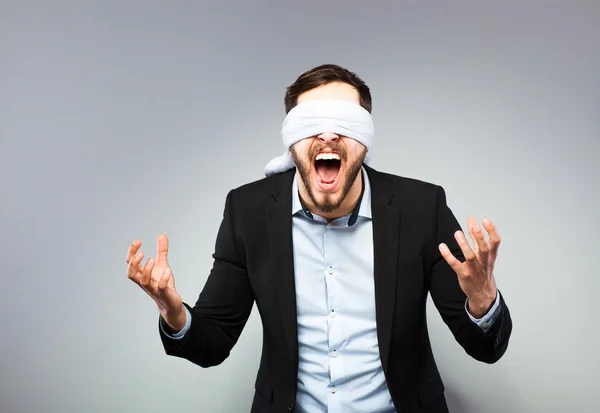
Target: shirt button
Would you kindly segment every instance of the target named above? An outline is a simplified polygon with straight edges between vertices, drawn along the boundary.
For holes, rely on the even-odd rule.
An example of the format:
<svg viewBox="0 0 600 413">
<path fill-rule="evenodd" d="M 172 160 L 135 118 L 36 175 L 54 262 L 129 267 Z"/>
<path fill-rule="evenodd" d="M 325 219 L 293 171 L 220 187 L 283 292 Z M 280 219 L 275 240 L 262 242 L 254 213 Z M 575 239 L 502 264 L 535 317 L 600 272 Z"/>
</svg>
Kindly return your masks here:
<svg viewBox="0 0 600 413">
<path fill-rule="evenodd" d="M 335 313 L 333 309 L 330 313 L 330 318 L 333 318 L 331 319 L 335 318 Z"/>
<path fill-rule="evenodd" d="M 484 322 L 480 325 L 483 325 L 481 326 L 485 328 L 488 327 L 488 322 L 486 322 L 488 321 Z"/>
<path fill-rule="evenodd" d="M 331 275 L 334 273 L 333 268 L 330 266 L 327 271 L 328 274 Z"/>
<path fill-rule="evenodd" d="M 337 357 L 339 354 L 337 350 L 335 350 L 332 352 L 332 356 L 334 357 Z"/>
<path fill-rule="evenodd" d="M 332 393 L 336 393 L 337 390 L 335 386 L 333 386 L 331 390 Z"/>
</svg>

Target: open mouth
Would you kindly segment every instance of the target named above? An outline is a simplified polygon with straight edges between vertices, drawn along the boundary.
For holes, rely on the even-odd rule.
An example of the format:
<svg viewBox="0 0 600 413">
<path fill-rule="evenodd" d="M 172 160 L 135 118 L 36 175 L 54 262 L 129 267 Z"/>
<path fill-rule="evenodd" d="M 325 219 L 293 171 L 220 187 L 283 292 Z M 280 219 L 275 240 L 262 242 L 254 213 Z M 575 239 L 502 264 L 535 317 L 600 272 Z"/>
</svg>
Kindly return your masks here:
<svg viewBox="0 0 600 413">
<path fill-rule="evenodd" d="M 322 190 L 332 190 L 336 188 L 338 183 L 342 164 L 340 155 L 336 153 L 320 153 L 315 157 L 314 166 L 316 173 L 316 179 L 318 187 Z"/>
</svg>

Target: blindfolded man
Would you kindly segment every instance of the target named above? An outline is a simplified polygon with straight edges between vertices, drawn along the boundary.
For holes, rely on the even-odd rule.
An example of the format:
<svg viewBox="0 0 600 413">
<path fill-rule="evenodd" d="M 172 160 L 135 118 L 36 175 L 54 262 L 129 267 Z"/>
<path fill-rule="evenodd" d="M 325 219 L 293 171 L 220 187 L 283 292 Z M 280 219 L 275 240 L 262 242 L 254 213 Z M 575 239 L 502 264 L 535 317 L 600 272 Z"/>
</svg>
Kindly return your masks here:
<svg viewBox="0 0 600 413">
<path fill-rule="evenodd" d="M 285 103 L 287 115 L 281 127 L 285 153 L 267 164 L 264 178 L 231 191 L 227 196 L 223 219 L 217 236 L 213 268 L 194 308 L 184 302 L 175 288 L 173 275 L 167 260 L 168 240 L 164 233 L 158 237 L 158 255 L 142 264 L 141 241 L 135 240 L 127 252 L 128 276 L 154 299 L 160 311 L 159 331 L 166 352 L 207 368 L 224 362 L 238 338 L 256 301 L 263 325 L 263 349 L 251 412 L 370 412 L 447 412 L 443 385 L 432 354 L 427 331 L 425 311 L 428 293 L 459 344 L 475 359 L 492 364 L 505 353 L 512 327 L 509 310 L 496 286 L 493 269 L 501 239 L 492 221 L 484 219 L 481 227 L 473 216 L 467 221 L 472 247 L 447 204 L 444 189 L 433 184 L 380 172 L 370 167 L 369 151 L 375 138 L 369 87 L 354 73 L 335 65 L 322 65 L 303 74 L 286 90 Z"/>
</svg>

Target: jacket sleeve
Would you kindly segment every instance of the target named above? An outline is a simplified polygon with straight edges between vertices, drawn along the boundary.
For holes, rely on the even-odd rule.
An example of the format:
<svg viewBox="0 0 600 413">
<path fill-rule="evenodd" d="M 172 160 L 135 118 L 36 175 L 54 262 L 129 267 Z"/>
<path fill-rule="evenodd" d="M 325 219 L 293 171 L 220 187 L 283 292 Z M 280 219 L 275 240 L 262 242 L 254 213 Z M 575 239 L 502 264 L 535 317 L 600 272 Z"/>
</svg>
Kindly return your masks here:
<svg viewBox="0 0 600 413">
<path fill-rule="evenodd" d="M 229 356 L 231 350 L 237 341 L 247 321 L 252 309 L 254 298 L 248 277 L 242 245 L 236 235 L 235 226 L 235 216 L 232 191 L 227 197 L 222 221 L 218 233 L 213 257 L 214 263 L 206 283 L 194 307 L 184 304 L 190 312 L 192 317 L 190 327 L 182 339 L 169 338 L 159 327 L 159 333 L 164 347 L 167 354 L 183 358 L 203 367 L 208 367 L 220 364 Z"/>
<path fill-rule="evenodd" d="M 443 320 L 449 328 L 457 341 L 469 355 L 482 362 L 491 363 L 497 362 L 506 351 L 512 328 L 512 322 L 508 307 L 499 291 L 500 299 L 500 314 L 491 329 L 485 332 L 472 321 L 465 310 L 465 304 L 466 296 L 460 287 L 456 273 L 445 260 L 439 251 L 438 247 L 441 242 L 445 243 L 456 258 L 464 263 L 465 259 L 459 246 L 454 237 L 454 233 L 461 228 L 455 217 L 447 205 L 445 192 L 442 187 L 438 187 L 436 215 L 436 242 L 432 268 L 430 272 L 429 285 L 431 297 Z"/>
</svg>

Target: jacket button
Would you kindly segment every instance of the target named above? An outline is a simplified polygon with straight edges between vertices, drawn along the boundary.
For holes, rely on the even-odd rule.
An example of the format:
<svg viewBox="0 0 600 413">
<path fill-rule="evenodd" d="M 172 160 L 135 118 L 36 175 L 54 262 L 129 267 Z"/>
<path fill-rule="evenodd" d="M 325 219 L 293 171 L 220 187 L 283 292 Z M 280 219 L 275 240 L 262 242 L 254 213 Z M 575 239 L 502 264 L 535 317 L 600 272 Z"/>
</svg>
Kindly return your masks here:
<svg viewBox="0 0 600 413">
<path fill-rule="evenodd" d="M 292 412 L 292 407 L 290 406 L 288 406 L 288 412 Z"/>
</svg>

